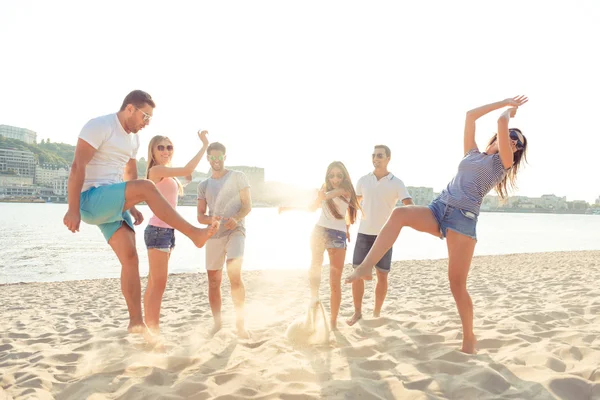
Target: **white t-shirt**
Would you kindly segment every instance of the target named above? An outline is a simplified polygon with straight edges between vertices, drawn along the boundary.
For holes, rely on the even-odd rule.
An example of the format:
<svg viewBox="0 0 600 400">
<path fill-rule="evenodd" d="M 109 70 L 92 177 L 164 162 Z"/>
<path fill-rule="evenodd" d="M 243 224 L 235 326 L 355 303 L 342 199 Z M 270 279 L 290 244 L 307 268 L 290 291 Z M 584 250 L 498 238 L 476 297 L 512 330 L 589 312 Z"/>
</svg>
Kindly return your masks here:
<svg viewBox="0 0 600 400">
<path fill-rule="evenodd" d="M 327 201 L 321 201 L 321 212 L 317 225 L 319 226 L 344 232 L 346 232 L 346 215 L 349 205 L 342 197 L 338 196 L 333 199 L 334 204 L 342 217 L 342 219 L 336 219 L 331 212 L 328 205 L 327 206 Z"/>
<path fill-rule="evenodd" d="M 358 232 L 363 234 L 372 235 L 378 235 L 394 208 L 398 200 L 410 199 L 411 197 L 402 180 L 396 177 L 391 173 L 379 180 L 372 172 L 360 178 L 356 185 L 356 192 L 357 196 L 362 196 L 362 207 L 364 214 L 361 220 Z"/>
<path fill-rule="evenodd" d="M 96 152 L 91 160 L 86 167 L 84 183 L 82 189 L 83 192 L 91 188 L 123 182 L 124 168 L 131 158 L 135 159 L 140 145 L 138 135 L 133 133 L 128 134 L 121 125 L 116 114 L 109 114 L 109 115 L 98 117 L 91 120 L 82 128 L 79 138 L 85 141 L 95 148 Z"/>
</svg>

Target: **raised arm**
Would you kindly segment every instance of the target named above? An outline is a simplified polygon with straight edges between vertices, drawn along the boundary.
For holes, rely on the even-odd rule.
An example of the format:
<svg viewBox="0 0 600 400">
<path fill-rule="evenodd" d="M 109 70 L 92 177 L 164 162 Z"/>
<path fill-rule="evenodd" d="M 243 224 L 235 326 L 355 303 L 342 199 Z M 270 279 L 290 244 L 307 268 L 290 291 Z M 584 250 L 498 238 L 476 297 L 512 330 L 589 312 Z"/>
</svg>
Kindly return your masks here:
<svg viewBox="0 0 600 400">
<path fill-rule="evenodd" d="M 509 124 L 509 120 L 515 116 L 517 111 L 516 107 L 508 109 L 502 113 L 498 120 L 498 130 L 497 134 L 498 146 L 498 151 L 500 155 L 500 158 L 505 169 L 509 168 L 513 165 L 514 161 L 514 154 L 511 147 L 508 124 Z"/>
<path fill-rule="evenodd" d="M 206 135 L 209 133 L 205 130 L 197 133 L 203 144 L 203 145 L 199 152 L 187 163 L 185 167 L 170 167 L 162 165 L 154 165 L 148 172 L 148 178 L 152 180 L 160 180 L 160 178 L 169 177 L 187 176 L 191 175 L 198 165 L 206 151 L 209 143 Z"/>
<path fill-rule="evenodd" d="M 73 161 L 70 172 L 68 182 L 68 210 L 63 220 L 64 224 L 70 231 L 75 232 L 79 231 L 80 222 L 81 218 L 80 213 L 80 193 L 84 183 L 86 166 L 91 160 L 96 152 L 95 148 L 83 139 L 78 139 Z"/>
<path fill-rule="evenodd" d="M 485 105 L 471 110 L 466 113 L 464 135 L 464 154 L 473 149 L 477 149 L 478 147 L 475 140 L 476 124 L 476 120 L 492 111 L 508 106 L 517 107 L 527 101 L 523 96 L 515 96 L 517 97 L 510 98 L 497 102 Z"/>
</svg>

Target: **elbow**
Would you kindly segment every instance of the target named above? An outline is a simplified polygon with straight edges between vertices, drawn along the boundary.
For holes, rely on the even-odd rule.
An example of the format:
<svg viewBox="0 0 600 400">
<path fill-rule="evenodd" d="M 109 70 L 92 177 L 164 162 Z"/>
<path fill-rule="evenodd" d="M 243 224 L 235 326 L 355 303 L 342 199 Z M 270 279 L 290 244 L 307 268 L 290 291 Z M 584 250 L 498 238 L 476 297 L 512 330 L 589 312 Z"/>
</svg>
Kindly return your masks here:
<svg viewBox="0 0 600 400">
<path fill-rule="evenodd" d="M 476 119 L 475 112 L 474 114 L 473 110 L 470 110 L 466 112 L 465 119 L 469 121 L 472 121 Z"/>
</svg>

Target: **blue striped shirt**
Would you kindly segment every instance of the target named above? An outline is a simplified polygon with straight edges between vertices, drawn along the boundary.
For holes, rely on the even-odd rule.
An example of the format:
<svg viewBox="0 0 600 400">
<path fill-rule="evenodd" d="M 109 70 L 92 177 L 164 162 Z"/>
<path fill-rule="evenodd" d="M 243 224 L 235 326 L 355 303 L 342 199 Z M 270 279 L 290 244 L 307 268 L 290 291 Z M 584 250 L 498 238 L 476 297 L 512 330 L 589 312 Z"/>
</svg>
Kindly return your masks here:
<svg viewBox="0 0 600 400">
<path fill-rule="evenodd" d="M 502 163 L 499 153 L 489 155 L 485 153 L 481 153 L 478 149 L 471 149 L 465 156 L 459 164 L 457 174 L 442 192 L 439 197 L 441 201 L 453 207 L 472 212 L 478 215 L 482 201 L 485 195 L 501 181 L 507 172 Z"/>
</svg>

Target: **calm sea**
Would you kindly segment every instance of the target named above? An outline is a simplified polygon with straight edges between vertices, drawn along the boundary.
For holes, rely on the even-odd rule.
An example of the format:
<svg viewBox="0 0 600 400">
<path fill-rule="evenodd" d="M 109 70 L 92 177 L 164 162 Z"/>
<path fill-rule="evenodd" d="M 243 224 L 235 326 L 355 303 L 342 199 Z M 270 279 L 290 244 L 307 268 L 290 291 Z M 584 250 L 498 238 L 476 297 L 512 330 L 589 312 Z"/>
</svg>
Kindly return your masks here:
<svg viewBox="0 0 600 400">
<path fill-rule="evenodd" d="M 55 281 L 120 277 L 120 268 L 117 260 L 97 228 L 82 223 L 80 233 L 73 234 L 63 226 L 62 219 L 67 207 L 65 204 L 28 204 L 0 203 L 0 283 Z M 600 216 L 578 215 L 481 213 L 478 226 L 478 243 L 474 254 L 479 255 L 600 249 Z M 244 270 L 269 269 L 307 269 L 310 262 L 309 236 L 313 225 L 318 217 L 318 213 L 292 212 L 279 215 L 275 208 L 255 208 L 247 218 L 247 236 Z M 394 247 L 393 260 L 446 258 L 445 241 L 405 228 Z M 176 248 L 171 258 L 170 272 L 176 273 L 204 271 L 204 250 L 195 248 L 185 236 L 176 234 Z M 146 276 L 148 269 L 146 249 L 143 240 L 143 231 L 151 215 L 150 209 L 142 205 L 141 209 L 146 221 L 136 229 L 140 259 L 140 273 Z M 190 221 L 195 221 L 196 207 L 183 206 L 178 209 Z M 356 226 L 352 230 L 352 237 L 345 261 L 351 264 Z"/>
</svg>

